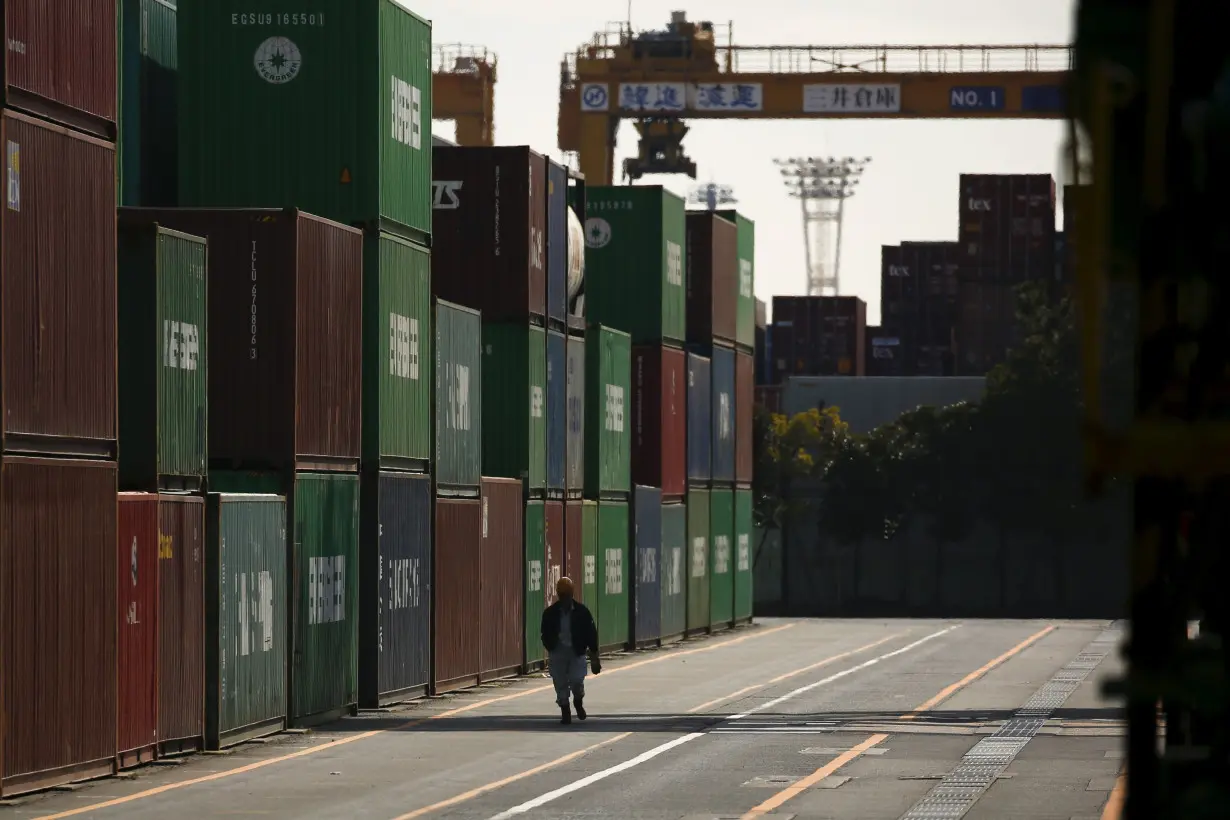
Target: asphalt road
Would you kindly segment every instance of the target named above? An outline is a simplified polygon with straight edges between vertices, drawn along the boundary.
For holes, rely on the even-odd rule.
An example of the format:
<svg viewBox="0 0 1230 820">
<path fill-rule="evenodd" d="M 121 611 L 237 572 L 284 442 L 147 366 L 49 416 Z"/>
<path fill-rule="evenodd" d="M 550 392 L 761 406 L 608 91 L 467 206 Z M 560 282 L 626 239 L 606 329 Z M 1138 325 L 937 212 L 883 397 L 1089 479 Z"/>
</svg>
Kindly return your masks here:
<svg viewBox="0 0 1230 820">
<path fill-rule="evenodd" d="M 655 820 L 712 820 L 716 818 L 849 818 L 853 820 L 1083 820 L 1117 816 L 1124 730 L 1120 705 L 1100 696 L 1101 681 L 1121 672 L 1119 629 L 1108 622 L 807 620 L 771 621 L 670 648 L 609 658 L 601 675 L 588 680 L 589 721 L 560 727 L 549 684 L 541 675 L 352 718 L 313 731 L 242 746 L 228 754 L 195 756 L 180 765 L 146 767 L 127 779 L 108 779 L 0 805 L 0 818 L 96 818 L 241 817 L 407 820 L 414 817 L 501 818 L 651 818 Z"/>
</svg>

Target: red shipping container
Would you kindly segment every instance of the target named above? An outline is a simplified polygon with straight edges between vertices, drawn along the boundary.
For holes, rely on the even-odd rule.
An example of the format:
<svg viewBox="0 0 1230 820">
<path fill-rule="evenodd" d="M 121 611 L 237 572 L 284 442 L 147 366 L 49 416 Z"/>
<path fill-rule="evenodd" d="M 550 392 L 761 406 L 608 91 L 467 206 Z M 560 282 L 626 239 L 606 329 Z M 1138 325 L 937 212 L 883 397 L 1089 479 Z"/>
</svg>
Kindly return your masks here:
<svg viewBox="0 0 1230 820">
<path fill-rule="evenodd" d="M 681 498 L 686 492 L 686 389 L 687 385 L 686 356 L 682 350 L 660 345 L 634 346 L 632 357 L 633 419 L 633 434 L 631 450 L 632 484 L 661 488 L 664 498 Z"/>
<path fill-rule="evenodd" d="M 1049 279 L 1053 274 L 1056 219 L 1056 191 L 1054 179 L 1048 174 L 1016 175 L 962 174 L 960 178 L 960 217 L 958 239 L 961 249 L 961 263 L 968 278 L 989 282 L 1018 282 L 1035 279 Z"/>
<path fill-rule="evenodd" d="M 115 149 L 111 144 L 5 110 L 1 138 L 7 147 L 7 204 L 0 229 L 0 333 L 4 446 L 6 451 L 114 457 L 116 436 L 117 355 L 115 181 Z"/>
<path fill-rule="evenodd" d="M 158 731 L 160 754 L 186 752 L 203 748 L 205 695 L 204 517 L 205 505 L 203 497 L 165 493 L 158 496 L 158 572 L 159 576 L 158 653 Z"/>
<path fill-rule="evenodd" d="M 118 665 L 118 762 L 121 769 L 153 760 L 157 745 L 158 565 L 159 544 L 158 495 L 142 493 L 119 493 L 118 498 L 118 572 L 117 581 L 118 627 L 117 649 Z"/>
<path fill-rule="evenodd" d="M 517 674 L 523 662 L 525 633 L 524 610 L 524 516 L 523 485 L 520 479 L 483 478 L 481 484 L 482 510 L 481 550 L 478 591 L 471 589 L 466 598 L 472 608 L 476 598 L 480 609 L 479 640 L 481 644 L 480 678 L 484 681 Z M 470 629 L 468 640 L 477 639 Z"/>
<path fill-rule="evenodd" d="M 0 20 L 6 48 L 3 75 L 5 104 L 114 141 L 116 133 L 117 97 L 117 0 L 4 0 Z"/>
<path fill-rule="evenodd" d="M 295 210 L 253 209 L 120 209 L 120 220 L 139 224 L 152 222 L 209 239 L 208 347 L 209 455 L 211 469 L 356 470 L 360 459 L 363 233 L 358 230 Z"/>
<path fill-rule="evenodd" d="M 563 501 L 549 501 L 545 505 L 545 564 L 546 568 L 545 605 L 549 606 L 557 600 L 556 583 L 562 577 L 565 555 L 565 514 Z"/>
<path fill-rule="evenodd" d="M 686 313 L 687 338 L 689 342 L 708 346 L 716 337 L 733 345 L 735 341 L 738 288 L 737 228 L 734 223 L 711 212 L 688 212 L 686 219 L 687 308 Z"/>
<path fill-rule="evenodd" d="M 0 465 L 0 601 L 4 601 L 4 617 L 0 621 L 0 692 L 3 698 L 0 795 L 7 796 L 114 772 L 117 747 L 116 562 L 117 540 L 117 475 L 115 462 L 4 457 Z"/>
<path fill-rule="evenodd" d="M 741 484 L 751 484 L 753 477 L 753 411 L 755 386 L 754 381 L 754 360 L 751 354 L 736 350 L 735 366 L 735 482 Z"/>
<path fill-rule="evenodd" d="M 565 553 L 563 573 L 573 581 L 575 599 L 584 603 L 582 591 L 583 585 L 583 501 L 579 500 L 568 500 L 565 504 Z"/>
<path fill-rule="evenodd" d="M 433 606 L 433 643 L 432 692 L 437 694 L 479 684 L 482 649 L 479 631 L 486 628 L 486 624 L 475 625 L 473 607 L 475 596 L 482 594 L 481 586 L 476 589 L 480 568 L 483 515 L 481 498 L 438 498 L 436 502 Z"/>
</svg>

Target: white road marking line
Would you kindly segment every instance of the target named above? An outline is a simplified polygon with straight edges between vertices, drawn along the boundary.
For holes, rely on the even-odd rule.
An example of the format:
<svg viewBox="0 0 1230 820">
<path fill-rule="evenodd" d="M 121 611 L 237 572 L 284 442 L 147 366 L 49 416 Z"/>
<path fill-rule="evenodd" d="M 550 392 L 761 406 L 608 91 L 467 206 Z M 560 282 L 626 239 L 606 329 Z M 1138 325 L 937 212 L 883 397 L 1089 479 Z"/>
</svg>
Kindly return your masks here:
<svg viewBox="0 0 1230 820">
<path fill-rule="evenodd" d="M 490 820 L 504 820 L 530 812 L 559 798 L 580 790 L 609 777 L 631 769 L 668 751 L 710 733 L 702 731 L 693 732 L 653 748 L 629 760 L 598 772 L 509 809 L 490 818 Z M 727 717 L 724 721 L 736 721 L 780 704 L 797 696 L 912 650 L 934 639 L 949 633 L 961 626 L 956 624 L 926 636 L 908 645 L 794 690 L 782 696 L 760 705 L 743 714 Z"/>
</svg>

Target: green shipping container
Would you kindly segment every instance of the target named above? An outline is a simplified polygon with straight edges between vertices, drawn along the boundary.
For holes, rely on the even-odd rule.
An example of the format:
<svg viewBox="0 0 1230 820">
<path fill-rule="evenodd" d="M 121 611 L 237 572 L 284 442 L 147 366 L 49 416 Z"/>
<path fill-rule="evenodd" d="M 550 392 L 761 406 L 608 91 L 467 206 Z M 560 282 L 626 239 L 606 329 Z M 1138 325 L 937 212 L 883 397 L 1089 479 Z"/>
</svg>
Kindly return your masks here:
<svg viewBox="0 0 1230 820">
<path fill-rule="evenodd" d="M 589 607 L 596 622 L 599 616 L 598 603 L 599 589 L 597 571 L 598 517 L 598 505 L 596 501 L 584 500 L 582 506 L 582 600 Z"/>
<path fill-rule="evenodd" d="M 734 592 L 734 569 L 732 565 L 732 544 L 734 528 L 734 492 L 729 489 L 712 489 L 710 496 L 710 611 L 711 629 L 716 630 L 729 627 L 733 620 Z"/>
<path fill-rule="evenodd" d="M 751 489 L 736 489 L 734 495 L 734 536 L 735 558 L 734 595 L 734 620 L 738 622 L 750 621 L 753 614 L 753 590 L 754 586 L 753 567 L 754 554 L 752 541 L 753 499 Z"/>
<path fill-rule="evenodd" d="M 667 339 L 681 345 L 686 339 L 685 236 L 685 207 L 683 199 L 659 186 L 599 186 L 586 188 L 586 224 L 585 283 L 587 320 L 630 332 L 635 344 L 655 344 Z"/>
<path fill-rule="evenodd" d="M 719 215 L 734 222 L 737 227 L 737 253 L 739 261 L 739 286 L 736 319 L 736 343 L 746 349 L 754 349 L 755 339 L 755 294 L 754 290 L 755 238 L 755 225 L 753 221 L 733 210 L 718 211 Z"/>
<path fill-rule="evenodd" d="M 682 504 L 666 504 L 661 507 L 662 525 L 662 547 L 660 569 L 661 593 L 661 630 L 663 641 L 682 636 L 686 632 L 687 594 L 686 579 L 688 575 L 687 550 L 687 507 Z"/>
<path fill-rule="evenodd" d="M 690 636 L 708 631 L 711 622 L 710 603 L 710 516 L 711 500 L 710 491 L 706 489 L 690 489 L 687 494 L 687 606 L 686 629 Z"/>
<path fill-rule="evenodd" d="M 369 470 L 388 469 L 424 470 L 431 460 L 431 373 L 429 365 L 433 360 L 431 324 L 431 262 L 429 250 L 384 232 L 365 237 L 364 256 L 363 459 Z"/>
<path fill-rule="evenodd" d="M 287 596 L 286 500 L 276 495 L 210 494 L 207 498 L 206 541 L 206 748 L 216 750 L 255 737 L 281 731 L 286 725 Z"/>
<path fill-rule="evenodd" d="M 483 413 L 482 472 L 484 476 L 521 478 L 531 495 L 544 495 L 546 487 L 546 331 L 541 327 L 524 324 L 487 324 L 482 324 L 483 361 Z"/>
<path fill-rule="evenodd" d="M 630 492 L 631 416 L 627 411 L 631 409 L 631 341 L 628 334 L 605 326 L 591 325 L 586 334 L 586 393 L 584 401 L 585 479 L 585 496 L 593 498 L 614 496 L 624 497 Z"/>
<path fill-rule="evenodd" d="M 197 0 L 180 8 L 180 194 L 183 206 L 293 207 L 343 223 L 376 226 L 425 244 L 431 232 L 431 167 L 432 58 L 431 25 L 393 0 L 311 0 L 289 5 L 283 0 Z"/>
<path fill-rule="evenodd" d="M 527 502 L 525 516 L 525 634 L 526 672 L 541 668 L 545 659 L 545 648 L 542 643 L 541 632 L 541 618 L 546 605 L 545 591 L 543 586 L 546 545 L 546 530 L 545 503 L 540 500 Z"/>
<path fill-rule="evenodd" d="M 597 570 L 603 574 L 598 579 L 598 620 L 599 646 L 602 651 L 625 649 L 629 639 L 630 618 L 629 573 L 629 535 L 630 531 L 629 504 L 625 502 L 601 501 L 598 506 Z"/>
<path fill-rule="evenodd" d="M 297 473 L 291 507 L 294 523 L 294 538 L 291 562 L 294 585 L 294 623 L 291 662 L 291 721 L 300 726 L 321 722 L 351 709 L 357 703 L 358 607 L 359 477 L 354 474 Z"/>
<path fill-rule="evenodd" d="M 435 476 L 438 494 L 476 493 L 481 482 L 482 418 L 482 326 L 480 312 L 437 300 L 435 334 Z"/>
<path fill-rule="evenodd" d="M 146 491 L 161 489 L 201 489 L 207 468 L 207 330 L 206 326 L 207 248 L 206 240 L 153 225 L 121 225 L 117 237 L 119 385 L 119 475 L 120 489 Z"/>
<path fill-rule="evenodd" d="M 177 207 L 178 154 L 177 15 L 175 3 L 164 0 L 120 0 L 120 54 L 119 81 L 120 120 L 118 128 L 119 203 L 124 206 Z"/>
</svg>

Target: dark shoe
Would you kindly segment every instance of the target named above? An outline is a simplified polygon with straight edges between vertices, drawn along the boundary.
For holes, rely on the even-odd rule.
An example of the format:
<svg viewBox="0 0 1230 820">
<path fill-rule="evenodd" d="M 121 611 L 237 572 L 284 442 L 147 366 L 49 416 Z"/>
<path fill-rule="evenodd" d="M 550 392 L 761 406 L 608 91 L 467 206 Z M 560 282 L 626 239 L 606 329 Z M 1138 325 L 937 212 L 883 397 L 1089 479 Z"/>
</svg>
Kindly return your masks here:
<svg viewBox="0 0 1230 820">
<path fill-rule="evenodd" d="M 575 709 L 577 717 L 580 721 L 585 721 L 587 717 L 587 713 L 583 706 L 583 698 L 575 698 Z"/>
<path fill-rule="evenodd" d="M 572 722 L 572 717 L 570 709 L 568 705 L 564 705 L 560 707 L 561 711 L 561 724 L 568 725 Z"/>
</svg>

